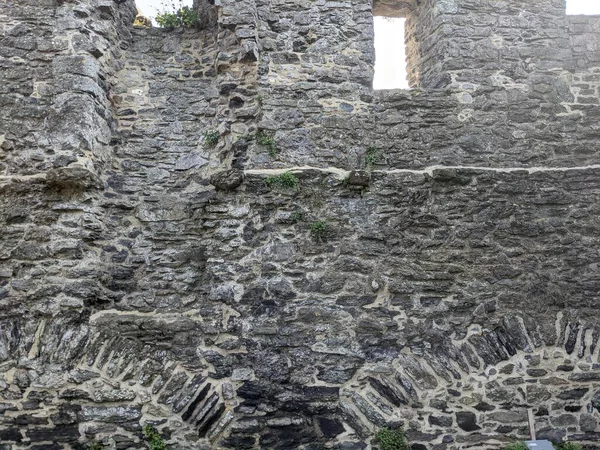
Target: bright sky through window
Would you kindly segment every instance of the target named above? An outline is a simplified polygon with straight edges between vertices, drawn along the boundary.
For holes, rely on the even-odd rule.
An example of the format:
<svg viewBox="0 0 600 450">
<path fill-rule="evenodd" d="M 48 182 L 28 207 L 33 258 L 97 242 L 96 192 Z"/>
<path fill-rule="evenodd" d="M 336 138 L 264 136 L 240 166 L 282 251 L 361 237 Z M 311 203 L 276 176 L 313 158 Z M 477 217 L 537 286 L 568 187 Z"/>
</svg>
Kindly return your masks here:
<svg viewBox="0 0 600 450">
<path fill-rule="evenodd" d="M 587 14 L 591 15 L 598 14 L 600 15 L 600 0 L 567 0 L 567 14 L 575 15 L 578 14 Z"/>
<path fill-rule="evenodd" d="M 147 17 L 153 18 L 158 13 L 163 11 L 163 4 L 169 5 L 171 4 L 171 0 L 136 0 L 136 4 L 139 10 Z M 184 6 L 192 6 L 193 0 L 184 0 L 183 3 Z M 179 4 L 179 0 L 176 0 L 172 2 L 177 5 Z"/>
<path fill-rule="evenodd" d="M 375 66 L 374 89 L 408 89 L 406 69 L 405 40 L 404 32 L 405 18 L 391 18 L 374 16 L 376 61 Z"/>
</svg>

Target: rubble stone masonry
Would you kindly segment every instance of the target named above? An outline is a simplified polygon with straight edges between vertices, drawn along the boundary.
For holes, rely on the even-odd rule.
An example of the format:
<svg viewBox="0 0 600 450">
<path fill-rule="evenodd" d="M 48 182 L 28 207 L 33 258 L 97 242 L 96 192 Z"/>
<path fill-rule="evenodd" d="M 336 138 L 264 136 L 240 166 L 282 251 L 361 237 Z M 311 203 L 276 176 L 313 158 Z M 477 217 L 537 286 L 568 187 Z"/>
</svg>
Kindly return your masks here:
<svg viewBox="0 0 600 450">
<path fill-rule="evenodd" d="M 202 29 L 169 30 L 134 27 L 134 0 L 0 0 L 0 450 L 112 449 L 144 449 L 142 426 L 154 425 L 171 449 L 371 450 L 380 427 L 403 427 L 414 450 L 498 449 L 527 435 L 527 408 L 534 408 L 540 438 L 580 442 L 589 450 L 600 449 L 600 17 L 566 15 L 564 0 L 363 0 L 196 0 L 203 17 Z M 407 17 L 406 40 L 411 90 L 373 91 L 373 14 Z"/>
</svg>

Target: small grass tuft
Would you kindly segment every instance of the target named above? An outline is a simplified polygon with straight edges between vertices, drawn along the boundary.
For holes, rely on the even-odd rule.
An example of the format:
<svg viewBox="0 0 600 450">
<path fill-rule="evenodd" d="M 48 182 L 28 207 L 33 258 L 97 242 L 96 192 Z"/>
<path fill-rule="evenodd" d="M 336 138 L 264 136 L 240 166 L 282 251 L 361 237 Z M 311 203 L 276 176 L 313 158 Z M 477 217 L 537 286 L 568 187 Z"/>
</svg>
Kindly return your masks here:
<svg viewBox="0 0 600 450">
<path fill-rule="evenodd" d="M 399 429 L 394 429 L 382 428 L 376 433 L 375 438 L 375 442 L 378 446 L 380 450 L 409 450 L 410 448 L 403 431 Z"/>
<path fill-rule="evenodd" d="M 156 428 L 150 425 L 145 425 L 143 428 L 143 434 L 150 447 L 150 450 L 167 450 L 166 444 L 165 444 L 164 440 Z"/>
<path fill-rule="evenodd" d="M 504 447 L 504 450 L 528 450 L 527 446 L 522 442 L 514 442 Z"/>
<path fill-rule="evenodd" d="M 220 137 L 220 133 L 216 130 L 209 130 L 211 131 L 206 131 L 203 135 L 203 140 L 206 144 L 208 146 L 212 148 L 216 146 L 218 144 Z"/>
<path fill-rule="evenodd" d="M 380 157 L 379 151 L 376 147 L 372 146 L 369 146 L 365 152 L 365 164 L 368 170 L 371 170 L 375 164 L 379 161 Z"/>
<path fill-rule="evenodd" d="M 258 144 L 266 148 L 268 152 L 271 157 L 275 157 L 277 155 L 278 151 L 274 137 L 264 131 L 259 131 L 256 135 L 256 140 Z"/>
<path fill-rule="evenodd" d="M 281 174 L 267 177 L 265 178 L 265 182 L 268 187 L 272 189 L 275 188 L 284 188 L 291 189 L 299 187 L 299 180 L 292 172 L 286 172 Z"/>
<path fill-rule="evenodd" d="M 581 450 L 584 448 L 579 444 L 567 441 L 559 444 L 555 445 L 556 450 Z"/>
<path fill-rule="evenodd" d="M 97 440 L 93 440 L 87 445 L 87 449 L 90 450 L 103 450 L 105 449 L 105 445 L 101 443 L 101 442 Z"/>
<path fill-rule="evenodd" d="M 290 222 L 293 224 L 295 224 L 302 221 L 303 219 L 303 213 L 299 211 L 294 211 L 290 216 Z"/>
<path fill-rule="evenodd" d="M 322 237 L 327 231 L 328 227 L 328 225 L 325 221 L 321 220 L 320 220 L 312 223 L 311 222 L 310 229 L 312 234 L 318 237 Z"/>
</svg>

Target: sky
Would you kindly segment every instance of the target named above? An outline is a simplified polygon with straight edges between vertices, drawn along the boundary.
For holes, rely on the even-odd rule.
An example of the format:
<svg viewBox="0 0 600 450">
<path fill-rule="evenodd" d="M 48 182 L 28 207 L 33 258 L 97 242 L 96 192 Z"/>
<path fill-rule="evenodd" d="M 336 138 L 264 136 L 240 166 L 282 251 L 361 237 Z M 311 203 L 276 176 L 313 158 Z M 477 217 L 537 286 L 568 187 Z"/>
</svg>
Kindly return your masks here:
<svg viewBox="0 0 600 450">
<path fill-rule="evenodd" d="M 375 17 L 375 43 L 376 55 L 374 89 L 407 89 L 405 54 L 404 35 L 404 19 L 394 19 L 379 17 Z M 567 14 L 600 14 L 600 0 L 567 0 Z M 153 17 L 158 12 L 162 10 L 161 5 L 166 2 L 170 3 L 172 1 L 178 4 L 179 0 L 136 0 L 137 6 L 145 16 Z M 183 0 L 183 4 L 191 6 L 193 0 Z"/>
<path fill-rule="evenodd" d="M 178 4 L 180 0 L 136 0 L 136 4 L 138 8 L 142 12 L 144 16 L 154 17 L 157 12 L 161 12 L 163 9 L 162 7 L 163 3 L 169 4 L 173 3 Z M 191 6 L 194 0 L 183 0 L 182 4 L 185 6 Z"/>
<path fill-rule="evenodd" d="M 567 14 L 600 14 L 600 0 L 567 0 Z"/>
<path fill-rule="evenodd" d="M 394 18 L 374 17 L 375 35 L 375 48 L 376 52 L 375 73 L 374 81 L 373 85 L 375 89 L 408 89 L 408 83 L 406 79 L 406 64 L 404 34 L 404 25 L 405 19 L 399 18 Z"/>
</svg>

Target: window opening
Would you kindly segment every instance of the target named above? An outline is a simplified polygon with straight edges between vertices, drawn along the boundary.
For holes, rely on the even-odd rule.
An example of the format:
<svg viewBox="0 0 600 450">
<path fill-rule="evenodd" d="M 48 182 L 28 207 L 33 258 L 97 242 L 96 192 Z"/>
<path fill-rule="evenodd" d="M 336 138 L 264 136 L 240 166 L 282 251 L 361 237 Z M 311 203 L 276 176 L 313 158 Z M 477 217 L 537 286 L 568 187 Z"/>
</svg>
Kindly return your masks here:
<svg viewBox="0 0 600 450">
<path fill-rule="evenodd" d="M 135 3 L 138 10 L 138 15 L 146 18 L 151 21 L 155 27 L 157 24 L 155 18 L 157 14 L 167 12 L 174 12 L 178 9 L 185 6 L 189 7 L 193 7 L 193 0 L 135 0 Z"/>
<path fill-rule="evenodd" d="M 374 89 L 408 89 L 406 53 L 405 36 L 405 18 L 375 16 L 374 20 L 375 40 L 374 40 L 376 60 L 374 70 L 375 72 L 373 86 Z"/>
<path fill-rule="evenodd" d="M 600 2 L 593 0 L 567 0 L 567 14 L 572 15 L 600 15 Z"/>
</svg>

